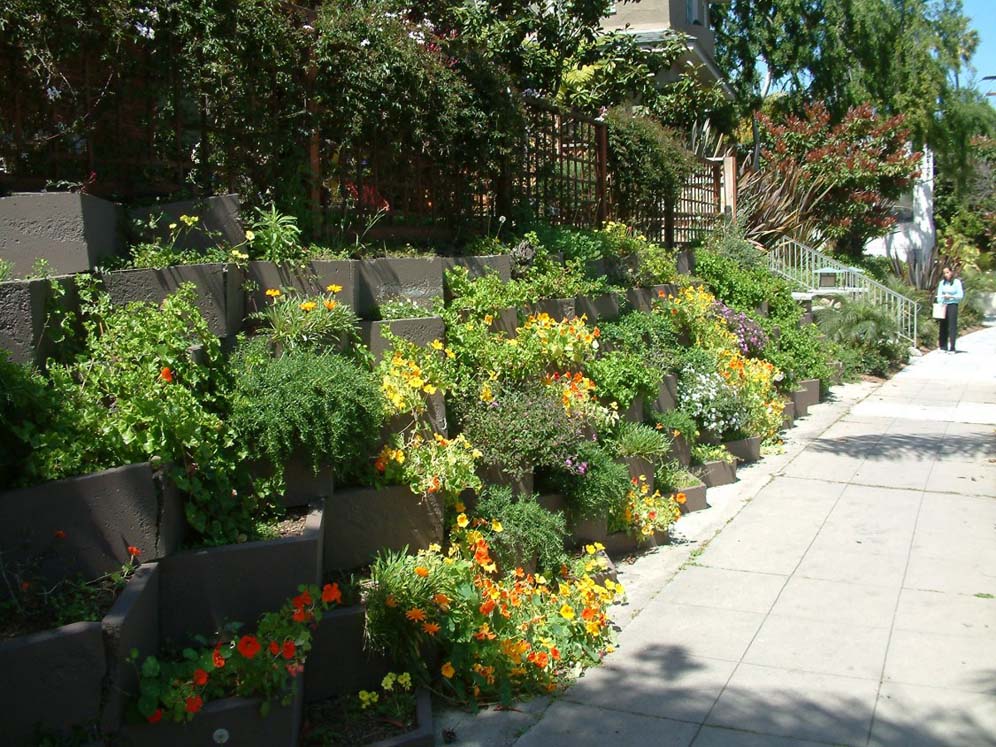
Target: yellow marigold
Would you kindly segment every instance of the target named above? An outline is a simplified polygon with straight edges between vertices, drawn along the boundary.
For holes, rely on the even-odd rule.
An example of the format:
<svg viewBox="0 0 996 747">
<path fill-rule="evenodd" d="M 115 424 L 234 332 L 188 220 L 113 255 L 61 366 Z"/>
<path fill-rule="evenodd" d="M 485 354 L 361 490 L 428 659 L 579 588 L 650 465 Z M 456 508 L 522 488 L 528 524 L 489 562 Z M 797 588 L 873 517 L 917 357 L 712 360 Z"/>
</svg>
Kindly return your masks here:
<svg viewBox="0 0 996 747">
<path fill-rule="evenodd" d="M 501 533 L 503 530 L 503 526 L 500 521 L 496 519 L 492 521 L 492 530 L 497 533 Z"/>
<path fill-rule="evenodd" d="M 277 289 L 267 289 L 265 292 L 266 295 L 272 298 L 280 297 L 282 294 L 281 290 Z"/>
<path fill-rule="evenodd" d="M 308 312 L 313 311 L 317 306 L 316 302 L 307 301 L 300 304 L 300 307 L 303 311 Z"/>
<path fill-rule="evenodd" d="M 326 287 L 326 291 L 331 293 L 336 294 L 342 291 L 343 287 L 337 284 L 331 284 Z"/>
</svg>

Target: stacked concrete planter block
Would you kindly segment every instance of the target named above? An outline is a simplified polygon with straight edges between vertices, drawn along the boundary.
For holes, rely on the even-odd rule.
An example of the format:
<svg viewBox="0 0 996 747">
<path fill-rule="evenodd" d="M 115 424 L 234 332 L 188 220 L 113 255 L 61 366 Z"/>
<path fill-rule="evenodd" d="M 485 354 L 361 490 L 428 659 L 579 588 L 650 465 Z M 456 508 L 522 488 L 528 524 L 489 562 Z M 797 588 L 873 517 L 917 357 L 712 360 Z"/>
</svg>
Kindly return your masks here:
<svg viewBox="0 0 996 747">
<path fill-rule="evenodd" d="M 325 525 L 324 566 L 327 573 L 354 568 L 368 564 L 380 549 L 403 550 L 406 546 L 411 552 L 426 548 L 433 543 L 442 543 L 444 528 L 442 503 L 435 497 L 419 498 L 406 486 L 389 486 L 381 488 L 358 488 L 337 490 L 329 504 L 329 519 Z"/>
<path fill-rule="evenodd" d="M 365 747 L 433 747 L 435 743 L 435 736 L 433 724 L 431 695 L 426 689 L 419 689 L 416 693 L 416 728 L 408 733 L 384 739 L 364 746 Z"/>
<path fill-rule="evenodd" d="M 819 403 L 822 399 L 821 390 L 821 383 L 819 379 L 809 379 L 801 381 L 800 386 L 807 394 L 807 406 L 813 406 Z"/>
<path fill-rule="evenodd" d="M 796 419 L 808 416 L 808 409 L 809 395 L 807 391 L 803 389 L 798 389 L 789 393 L 790 404 L 792 405 L 793 414 Z"/>
<path fill-rule="evenodd" d="M 674 460 L 685 467 L 689 466 L 691 462 L 691 457 L 690 448 L 684 437 L 679 435 L 673 438 L 672 445 L 668 455 L 669 459 Z"/>
<path fill-rule="evenodd" d="M 281 264 L 265 261 L 254 261 L 249 263 L 246 275 L 251 291 L 247 292 L 246 307 L 247 313 L 264 309 L 272 301 L 264 294 L 267 289 L 292 288 L 302 295 L 326 294 L 328 285 L 339 285 L 343 289 L 335 296 L 338 301 L 351 307 L 359 313 L 359 262 L 352 260 L 316 260 L 301 265 Z"/>
<path fill-rule="evenodd" d="M 697 479 L 693 484 L 680 488 L 677 492 L 685 493 L 686 499 L 685 503 L 680 505 L 682 513 L 690 513 L 708 508 L 707 497 L 707 489 L 705 484 L 700 480 Z"/>
<path fill-rule="evenodd" d="M 480 319 L 490 316 L 491 320 L 489 327 L 491 332 L 496 333 L 504 333 L 506 337 L 511 338 L 516 337 L 519 324 L 519 317 L 518 310 L 514 307 L 507 307 L 487 314 L 475 312 L 469 309 L 465 309 L 461 310 L 461 318 L 465 320 Z"/>
<path fill-rule="evenodd" d="M 103 276 L 103 283 L 114 304 L 121 305 L 134 301 L 145 301 L 158 303 L 174 292 L 184 283 L 191 283 L 197 287 L 196 304 L 207 322 L 212 333 L 219 337 L 231 337 L 241 330 L 245 312 L 244 272 L 236 265 L 220 263 L 208 263 L 195 265 L 183 265 L 160 269 L 138 269 L 110 272 Z"/>
<path fill-rule="evenodd" d="M 34 737 L 36 724 L 54 732 L 68 732 L 74 725 L 98 721 L 100 717 L 102 685 L 107 668 L 101 622 L 82 622 L 69 624 L 53 630 L 0 642 L 0 691 L 4 696 L 5 715 L 3 744 L 13 747 L 28 747 L 36 744 Z"/>
<path fill-rule="evenodd" d="M 736 465 L 734 461 L 722 460 L 718 460 L 704 463 L 696 467 L 694 471 L 707 488 L 716 487 L 732 483 L 736 481 Z"/>
<path fill-rule="evenodd" d="M 297 747 L 302 717 L 303 697 L 301 683 L 297 680 L 290 705 L 283 705 L 278 701 L 273 703 L 268 716 L 261 716 L 261 699 L 234 697 L 209 702 L 190 722 L 183 724 L 162 721 L 157 724 L 143 724 L 129 725 L 122 730 L 117 743 L 120 747 L 193 747 L 229 744 L 241 747 Z"/>
<path fill-rule="evenodd" d="M 696 262 L 694 249 L 687 249 L 677 253 L 676 260 L 677 270 L 679 274 L 690 275 L 694 275 Z"/>
<path fill-rule="evenodd" d="M 362 340 L 370 349 L 376 361 L 380 361 L 385 355 L 392 350 L 392 345 L 384 335 L 387 331 L 396 336 L 422 347 L 429 345 L 433 340 L 445 340 L 445 324 L 440 317 L 429 316 L 429 317 L 402 319 L 386 321 L 375 321 L 361 322 L 360 328 Z"/>
<path fill-rule="evenodd" d="M 34 734 L 36 726 L 59 733 L 69 732 L 73 726 L 99 722 L 106 733 L 118 730 L 126 699 L 137 684 L 134 668 L 126 662 L 131 649 L 136 648 L 143 654 L 153 653 L 158 645 L 156 621 L 158 609 L 155 563 L 139 568 L 102 622 L 76 622 L 51 630 L 0 642 L 0 691 L 3 695 L 7 716 L 4 720 L 3 744 L 18 747 L 36 744 Z"/>
<path fill-rule="evenodd" d="M 544 299 L 532 304 L 527 304 L 524 310 L 526 316 L 544 313 L 548 314 L 554 321 L 570 320 L 576 317 L 575 298 L 557 298 L 555 299 Z"/>
<path fill-rule="evenodd" d="M 51 193 L 19 193 L 0 199 L 0 258 L 13 263 L 15 276 L 22 277 L 30 274 L 37 259 L 45 259 L 54 274 L 67 274 L 90 271 L 118 253 L 122 246 L 119 223 L 120 207 L 111 202 L 82 193 L 55 192 Z"/>
<path fill-rule="evenodd" d="M 614 293 L 607 293 L 594 296 L 581 296 L 577 298 L 575 306 L 577 315 L 587 317 L 589 323 L 593 324 L 599 321 L 611 321 L 616 319 L 620 316 L 622 307 L 624 303 L 624 298 Z"/>
<path fill-rule="evenodd" d="M 304 680 L 305 701 L 309 703 L 321 701 L 336 696 L 353 695 L 360 690 L 376 688 L 385 674 L 390 670 L 390 662 L 384 657 L 365 651 L 365 609 L 361 604 L 334 610 L 325 614 L 312 633 L 312 648 L 305 665 Z"/>
<path fill-rule="evenodd" d="M 482 255 L 466 257 L 445 257 L 441 258 L 443 272 L 459 266 L 467 269 L 471 280 L 490 274 L 496 274 L 502 281 L 507 282 L 511 280 L 512 264 L 512 259 L 510 255 Z"/>
<path fill-rule="evenodd" d="M 761 438 L 757 436 L 747 438 L 725 443 L 723 444 L 727 451 L 734 457 L 740 461 L 748 463 L 758 461 L 761 457 Z"/>
<path fill-rule="evenodd" d="M 331 465 L 327 463 L 321 464 L 316 472 L 303 451 L 293 453 L 284 466 L 285 492 L 280 498 L 281 505 L 288 507 L 301 507 L 310 505 L 331 496 L 334 489 L 334 475 Z M 249 470 L 254 478 L 267 478 L 273 476 L 273 469 L 269 462 L 254 462 L 249 465 Z"/>
<path fill-rule="evenodd" d="M 45 578 L 54 581 L 78 574 L 91 579 L 115 570 L 130 559 L 127 547 L 136 545 L 142 552 L 142 560 L 166 557 L 182 544 L 184 523 L 182 501 L 173 484 L 154 471 L 149 463 L 140 463 L 82 476 L 0 493 L 0 545 L 5 551 L 5 563 L 38 560 L 37 570 Z M 65 538 L 56 538 L 56 532 L 64 532 Z"/>
<path fill-rule="evenodd" d="M 129 219 L 145 224 L 152 218 L 159 218 L 153 237 L 165 240 L 171 236 L 169 224 L 180 224 L 180 215 L 196 216 L 199 220 L 192 230 L 183 232 L 177 239 L 177 247 L 182 249 L 201 250 L 217 246 L 220 242 L 237 246 L 245 241 L 245 231 L 240 218 L 240 201 L 238 195 L 227 194 L 192 200 L 188 200 L 128 209 Z"/>
<path fill-rule="evenodd" d="M 656 400 L 652 404 L 653 408 L 659 412 L 665 413 L 676 409 L 677 405 L 678 380 L 676 375 L 672 374 L 665 374 L 662 380 Z"/>
<path fill-rule="evenodd" d="M 628 303 L 634 310 L 646 312 L 651 310 L 654 303 L 664 296 L 673 295 L 679 291 L 678 286 L 671 284 L 663 284 L 659 285 L 654 285 L 647 288 L 634 288 L 627 290 L 626 297 Z"/>
<path fill-rule="evenodd" d="M 793 426 L 796 415 L 795 405 L 793 399 L 788 399 L 783 402 L 783 419 L 782 430 L 787 430 Z"/>
<path fill-rule="evenodd" d="M 643 423 L 645 418 L 645 399 L 643 395 L 638 395 L 621 413 L 622 419 L 634 423 Z"/>
<path fill-rule="evenodd" d="M 627 532 L 609 532 L 606 519 L 587 519 L 576 522 L 572 530 L 571 541 L 576 546 L 594 543 L 599 543 L 603 545 L 610 558 L 633 553 L 641 549 L 648 549 L 669 544 L 669 535 L 667 531 L 655 533 L 649 536 L 635 536 Z"/>
<path fill-rule="evenodd" d="M 494 485 L 508 487 L 517 495 L 531 496 L 534 491 L 534 473 L 530 471 L 519 478 L 507 472 L 498 465 L 480 466 L 477 473 L 485 487 L 489 485 Z"/>
<path fill-rule="evenodd" d="M 137 697 L 139 685 L 138 673 L 135 664 L 129 660 L 132 651 L 137 651 L 139 662 L 159 651 L 159 584 L 158 563 L 146 563 L 139 568 L 101 623 L 107 657 L 107 675 L 101 720 L 102 730 L 106 733 L 116 732 L 123 721 L 128 702 Z"/>
<path fill-rule="evenodd" d="M 0 346 L 8 351 L 11 360 L 18 363 L 41 363 L 41 343 L 47 311 L 46 305 L 50 292 L 49 283 L 45 280 L 6 281 L 0 284 Z"/>
<path fill-rule="evenodd" d="M 160 565 L 160 640 L 185 641 L 196 635 L 209 636 L 230 620 L 253 624 L 262 613 L 278 609 L 295 594 L 300 584 L 316 584 L 320 582 L 324 536 L 325 510 L 317 506 L 309 514 L 303 531 L 298 535 L 263 541 L 186 551 L 167 557 Z"/>
<path fill-rule="evenodd" d="M 628 457 L 623 460 L 627 466 L 631 479 L 637 479 L 644 477 L 648 486 L 652 492 L 654 488 L 655 480 L 655 466 L 649 461 L 641 457 Z"/>
<path fill-rule="evenodd" d="M 402 300 L 412 302 L 427 309 L 432 309 L 436 299 L 444 297 L 443 263 L 440 257 L 422 258 L 388 258 L 358 261 L 359 286 L 357 300 L 357 312 L 363 319 L 374 319 L 379 317 L 378 306 L 385 301 Z"/>
</svg>

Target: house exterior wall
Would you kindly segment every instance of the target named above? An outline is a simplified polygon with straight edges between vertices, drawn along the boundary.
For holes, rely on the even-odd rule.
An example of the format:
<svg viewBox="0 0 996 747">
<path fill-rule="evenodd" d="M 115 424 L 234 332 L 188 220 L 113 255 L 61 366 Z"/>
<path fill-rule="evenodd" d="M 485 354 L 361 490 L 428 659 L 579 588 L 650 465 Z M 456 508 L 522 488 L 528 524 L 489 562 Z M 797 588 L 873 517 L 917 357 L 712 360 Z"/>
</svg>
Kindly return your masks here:
<svg viewBox="0 0 996 747">
<path fill-rule="evenodd" d="M 633 32 L 652 32 L 670 28 L 677 30 L 694 37 L 700 48 L 711 57 L 715 57 L 715 39 L 709 20 L 709 0 L 640 0 L 640 2 L 616 3 L 616 13 L 606 18 L 603 25 L 608 30 L 621 30 L 628 25 Z"/>
<path fill-rule="evenodd" d="M 865 246 L 865 254 L 873 256 L 887 256 L 906 261 L 909 256 L 924 257 L 930 256 L 934 249 L 936 236 L 935 226 L 933 218 L 934 196 L 934 160 L 932 151 L 925 150 L 920 166 L 920 175 L 913 188 L 912 213 L 912 220 L 897 223 L 890 234 L 884 237 L 872 240 Z"/>
</svg>

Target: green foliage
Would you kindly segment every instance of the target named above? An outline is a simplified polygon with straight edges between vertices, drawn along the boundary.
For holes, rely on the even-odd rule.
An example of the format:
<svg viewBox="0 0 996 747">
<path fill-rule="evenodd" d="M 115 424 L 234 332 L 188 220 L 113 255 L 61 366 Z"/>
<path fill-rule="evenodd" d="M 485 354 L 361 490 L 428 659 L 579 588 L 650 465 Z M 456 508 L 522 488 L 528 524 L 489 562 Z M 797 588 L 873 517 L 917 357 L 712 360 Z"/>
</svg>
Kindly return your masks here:
<svg viewBox="0 0 996 747">
<path fill-rule="evenodd" d="M 0 352 L 0 489 L 16 486 L 36 477 L 25 474 L 32 452 L 33 447 L 47 430 L 58 427 L 59 418 L 64 414 L 46 380 L 32 366 L 10 362 L 7 350 Z"/>
<path fill-rule="evenodd" d="M 321 354 L 305 349 L 293 349 L 278 357 L 273 357 L 265 340 L 255 340 L 241 344 L 230 363 L 234 378 L 229 425 L 250 458 L 268 463 L 273 468 L 273 477 L 259 485 L 262 494 L 271 495 L 282 493 L 283 469 L 292 455 L 301 455 L 316 472 L 322 465 L 331 465 L 337 479 L 347 479 L 357 474 L 375 446 L 385 417 L 384 402 L 376 379 L 371 373 L 350 360 L 334 354 Z"/>
<path fill-rule="evenodd" d="M 528 567 L 535 558 L 537 571 L 554 574 L 559 572 L 567 557 L 564 547 L 567 532 L 565 519 L 562 513 L 549 511 L 538 503 L 533 496 L 514 496 L 509 488 L 490 486 L 485 491 L 474 513 L 490 522 L 498 521 L 503 531 L 496 532 L 485 529 L 494 559 L 499 568 L 509 571 L 519 567 Z"/>
<path fill-rule="evenodd" d="M 697 444 L 691 450 L 691 454 L 692 462 L 699 465 L 715 461 L 722 461 L 731 462 L 736 460 L 725 447 L 720 445 Z"/>
<path fill-rule="evenodd" d="M 577 454 L 569 467 L 552 473 L 549 477 L 558 492 L 562 493 L 567 500 L 569 509 L 573 516 L 584 518 L 595 518 L 618 514 L 623 508 L 630 485 L 629 473 L 626 466 L 613 460 L 611 452 L 604 446 L 596 442 L 583 442 L 578 447 Z"/>
<path fill-rule="evenodd" d="M 137 302 L 112 309 L 108 297 L 84 283 L 80 289 L 87 335 L 84 349 L 76 361 L 65 365 L 51 365 L 48 371 L 52 401 L 57 403 L 56 427 L 28 434 L 33 450 L 21 474 L 25 483 L 68 477 L 145 460 L 169 466 L 170 477 L 190 498 L 186 503 L 187 521 L 206 541 L 231 541 L 248 528 L 251 502 L 239 494 L 235 480 L 237 452 L 224 421 L 226 380 L 218 338 L 211 333 L 195 305 L 196 289 L 188 284 L 159 304 Z"/>
<path fill-rule="evenodd" d="M 614 272 L 619 282 L 629 287 L 644 287 L 675 282 L 678 278 L 675 253 L 661 244 L 653 243 L 637 231 L 617 222 L 609 222 L 597 233 L 603 246 L 604 255 L 615 263 Z"/>
<path fill-rule="evenodd" d="M 482 452 L 481 464 L 498 467 L 515 478 L 519 478 L 536 468 L 561 468 L 566 459 L 576 453 L 576 446 L 582 436 L 580 422 L 568 417 L 560 400 L 554 392 L 544 387 L 534 385 L 526 388 L 495 387 L 490 400 L 486 402 L 476 398 L 458 404 L 457 409 L 463 433 L 473 445 Z"/>
<path fill-rule="evenodd" d="M 883 376 L 905 363 L 908 356 L 906 343 L 897 339 L 893 320 L 881 309 L 867 302 L 842 300 L 840 308 L 824 311 L 818 317 L 819 327 L 830 340 L 853 352 L 857 357 L 864 373 Z"/>
<path fill-rule="evenodd" d="M 637 353 L 618 351 L 614 351 L 605 354 L 587 364 L 586 369 L 587 374 L 596 384 L 596 394 L 606 403 L 615 401 L 623 411 L 636 399 L 641 396 L 651 400 L 656 398 L 663 376 L 662 371 L 647 366 L 644 358 Z"/>
<path fill-rule="evenodd" d="M 0 259 L 0 282 L 4 282 L 13 278 L 13 263 L 7 260 Z"/>
<path fill-rule="evenodd" d="M 681 436 L 690 447 L 694 447 L 698 440 L 699 430 L 695 418 L 689 413 L 681 409 L 677 409 L 662 413 L 655 413 L 654 417 L 655 425 L 666 434 L 676 438 Z"/>
<path fill-rule="evenodd" d="M 433 311 L 412 301 L 405 299 L 381 301 L 377 307 L 380 319 L 385 320 L 391 320 L 421 318 L 427 317 L 433 315 Z"/>
<path fill-rule="evenodd" d="M 628 219 L 659 212 L 661 202 L 674 204 L 682 184 L 691 170 L 691 158 L 679 143 L 676 137 L 665 129 L 658 121 L 617 107 L 605 115 L 608 127 L 609 161 L 614 177 L 611 187 L 613 203 L 621 216 Z"/>
<path fill-rule="evenodd" d="M 180 215 L 178 222 L 168 224 L 166 235 L 162 237 L 159 224 L 163 222 L 163 215 L 152 215 L 146 222 L 136 221 L 136 228 L 144 239 L 132 246 L 129 267 L 160 269 L 179 265 L 213 263 L 240 262 L 248 259 L 248 255 L 241 251 L 242 244 L 227 250 L 220 245 L 221 237 L 197 226 L 200 220 L 197 216 Z M 177 247 L 179 241 L 195 232 L 200 233 L 208 238 L 218 241 L 219 245 L 200 250 L 182 249 Z"/>
<path fill-rule="evenodd" d="M 783 392 L 794 391 L 802 380 L 818 378 L 824 387 L 829 386 L 832 376 L 829 362 L 837 357 L 837 346 L 825 340 L 817 326 L 811 324 L 800 327 L 791 324 L 779 325 L 780 333 L 775 337 L 770 333 L 773 322 L 769 321 L 765 325 L 770 341 L 763 354 L 763 358 L 771 363 L 783 373 L 779 386 Z"/>
<path fill-rule="evenodd" d="M 644 424 L 621 421 L 612 437 L 612 441 L 617 455 L 622 458 L 633 457 L 642 458 L 654 463 L 659 463 L 669 453 L 672 443 L 670 433 Z"/>
<path fill-rule="evenodd" d="M 272 302 L 263 309 L 249 315 L 250 319 L 261 322 L 261 334 L 265 335 L 273 345 L 283 350 L 307 349 L 319 351 L 331 349 L 342 349 L 359 339 L 359 320 L 352 308 L 336 299 L 338 286 L 329 286 L 325 294 L 314 296 L 302 296 L 292 289 L 270 289 L 266 291 Z"/>
<path fill-rule="evenodd" d="M 661 374 L 676 370 L 680 357 L 680 348 L 677 334 L 670 314 L 650 314 L 633 311 L 623 315 L 616 321 L 603 323 L 600 327 L 602 341 L 607 346 L 642 355 L 646 366 Z"/>
<path fill-rule="evenodd" d="M 268 211 L 258 207 L 250 235 L 251 256 L 255 259 L 260 259 L 277 263 L 298 262 L 305 260 L 305 251 L 301 244 L 301 231 L 294 216 L 281 213 L 272 202 Z"/>
</svg>

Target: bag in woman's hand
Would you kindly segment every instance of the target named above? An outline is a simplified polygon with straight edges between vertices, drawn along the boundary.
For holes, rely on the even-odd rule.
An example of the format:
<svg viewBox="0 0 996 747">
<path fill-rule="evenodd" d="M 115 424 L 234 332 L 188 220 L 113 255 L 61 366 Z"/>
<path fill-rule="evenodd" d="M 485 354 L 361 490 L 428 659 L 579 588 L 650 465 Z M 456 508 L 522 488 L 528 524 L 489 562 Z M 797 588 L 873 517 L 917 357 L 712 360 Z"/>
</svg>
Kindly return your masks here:
<svg viewBox="0 0 996 747">
<path fill-rule="evenodd" d="M 945 304 L 939 303 L 934 303 L 932 310 L 932 318 L 938 320 L 946 319 L 947 313 L 947 308 Z"/>
</svg>

